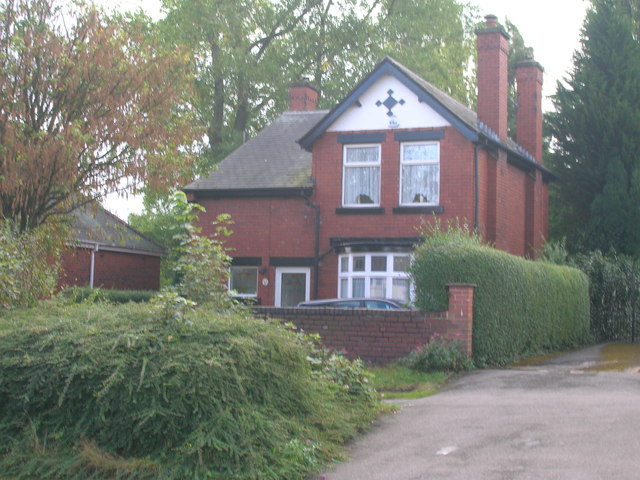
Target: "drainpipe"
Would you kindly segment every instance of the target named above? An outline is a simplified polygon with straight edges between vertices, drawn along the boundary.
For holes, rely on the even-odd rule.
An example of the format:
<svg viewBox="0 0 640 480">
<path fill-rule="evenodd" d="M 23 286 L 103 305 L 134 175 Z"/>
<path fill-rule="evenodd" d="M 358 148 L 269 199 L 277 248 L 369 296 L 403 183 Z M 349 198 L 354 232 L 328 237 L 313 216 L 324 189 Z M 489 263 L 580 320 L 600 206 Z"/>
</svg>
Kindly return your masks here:
<svg viewBox="0 0 640 480">
<path fill-rule="evenodd" d="M 94 287 L 94 281 L 95 259 L 95 255 L 97 251 L 98 253 L 99 247 L 98 243 L 95 243 L 94 247 L 91 249 L 90 266 L 90 278 L 89 285 L 92 290 Z"/>
<path fill-rule="evenodd" d="M 479 184 L 479 177 L 478 154 L 478 149 L 479 147 L 477 143 L 474 143 L 474 221 L 473 223 L 474 233 L 478 234 L 479 200 L 479 190 L 478 192 Z"/>
<path fill-rule="evenodd" d="M 305 195 L 304 197 L 306 205 L 315 210 L 314 235 L 314 276 L 313 299 L 317 299 L 318 295 L 319 271 L 320 255 L 319 251 L 320 247 L 320 231 L 321 221 L 320 206 L 314 203 Z"/>
</svg>

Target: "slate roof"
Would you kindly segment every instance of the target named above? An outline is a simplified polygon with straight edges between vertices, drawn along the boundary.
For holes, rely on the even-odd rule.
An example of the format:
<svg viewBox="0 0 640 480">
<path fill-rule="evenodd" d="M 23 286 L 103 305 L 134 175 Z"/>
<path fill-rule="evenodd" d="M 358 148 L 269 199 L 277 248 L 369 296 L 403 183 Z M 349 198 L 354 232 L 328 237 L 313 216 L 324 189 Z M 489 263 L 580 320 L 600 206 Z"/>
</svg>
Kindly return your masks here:
<svg viewBox="0 0 640 480">
<path fill-rule="evenodd" d="M 312 111 L 286 111 L 267 127 L 224 159 L 210 176 L 199 179 L 184 187 L 185 192 L 217 191 L 221 194 L 232 192 L 237 193 L 265 190 L 298 190 L 312 187 L 311 170 L 311 154 L 300 147 L 295 141 L 308 131 L 327 114 L 327 110 L 316 110 Z"/>
<path fill-rule="evenodd" d="M 496 133 L 478 119 L 477 113 L 439 89 L 390 57 L 385 57 L 343 100 L 330 111 L 287 111 L 266 128 L 223 160 L 211 175 L 188 185 L 182 190 L 210 196 L 224 196 L 228 195 L 255 196 L 269 195 L 278 190 L 282 192 L 312 188 L 311 169 L 311 153 L 313 144 L 346 110 L 359 101 L 359 97 L 376 81 L 387 74 L 397 77 L 424 102 L 445 118 L 448 122 L 470 141 L 504 149 L 508 152 L 510 161 L 525 170 L 541 170 L 545 179 L 554 179 L 553 174 L 543 166 L 536 162 L 535 158 L 512 140 L 501 141 Z"/>
<path fill-rule="evenodd" d="M 97 244 L 99 249 L 120 251 L 124 250 L 146 255 L 161 256 L 166 253 L 163 247 L 148 238 L 123 221 L 100 206 L 94 205 L 86 205 L 75 210 L 72 214 L 74 218 L 71 229 L 77 243 L 81 245 L 93 245 Z"/>
</svg>

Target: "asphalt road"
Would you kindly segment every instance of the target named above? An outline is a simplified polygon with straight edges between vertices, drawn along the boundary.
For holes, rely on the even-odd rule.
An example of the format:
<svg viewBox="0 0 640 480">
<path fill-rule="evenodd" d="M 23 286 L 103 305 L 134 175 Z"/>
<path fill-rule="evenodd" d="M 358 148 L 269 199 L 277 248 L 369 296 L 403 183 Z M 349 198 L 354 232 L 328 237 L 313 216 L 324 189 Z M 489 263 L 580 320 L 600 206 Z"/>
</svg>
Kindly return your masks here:
<svg viewBox="0 0 640 480">
<path fill-rule="evenodd" d="M 591 347 L 540 365 L 500 370 L 481 370 L 462 376 L 440 393 L 423 399 L 400 402 L 401 411 L 380 420 L 370 431 L 350 446 L 350 460 L 337 465 L 321 477 L 330 480 L 415 480 L 421 479 L 474 480 L 580 479 L 627 480 L 640 478 L 640 375 L 636 367 L 623 372 L 592 372 L 599 360 L 599 347 Z"/>
</svg>

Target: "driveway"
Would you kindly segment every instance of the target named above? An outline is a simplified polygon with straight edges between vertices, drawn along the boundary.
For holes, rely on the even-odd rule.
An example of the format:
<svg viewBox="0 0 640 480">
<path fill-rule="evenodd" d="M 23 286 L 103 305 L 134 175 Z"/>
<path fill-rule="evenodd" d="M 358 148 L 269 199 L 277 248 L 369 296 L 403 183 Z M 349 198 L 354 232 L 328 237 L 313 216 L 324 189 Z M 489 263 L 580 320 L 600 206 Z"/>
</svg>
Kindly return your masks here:
<svg viewBox="0 0 640 480">
<path fill-rule="evenodd" d="M 599 371 L 612 366 L 611 346 L 597 346 L 555 358 L 534 366 L 523 366 L 502 370 L 480 370 L 460 377 L 439 394 L 422 399 L 401 402 L 399 413 L 383 418 L 365 435 L 350 446 L 349 461 L 338 464 L 323 476 L 328 480 L 389 480 L 446 479 L 450 480 L 575 479 L 626 480 L 640 478 L 640 376 L 637 365 L 624 364 L 619 371 Z"/>
</svg>

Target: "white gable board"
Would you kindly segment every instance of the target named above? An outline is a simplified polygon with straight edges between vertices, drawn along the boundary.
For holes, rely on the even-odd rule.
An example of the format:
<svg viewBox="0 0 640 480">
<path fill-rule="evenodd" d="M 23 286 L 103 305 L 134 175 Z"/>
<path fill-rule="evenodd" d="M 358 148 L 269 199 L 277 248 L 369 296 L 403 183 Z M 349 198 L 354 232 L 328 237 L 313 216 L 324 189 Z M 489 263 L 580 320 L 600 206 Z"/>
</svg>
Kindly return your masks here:
<svg viewBox="0 0 640 480">
<path fill-rule="evenodd" d="M 433 128 L 450 126 L 449 122 L 428 105 L 419 101 L 418 96 L 392 75 L 384 75 L 371 86 L 359 99 L 359 105 L 355 104 L 348 108 L 327 130 L 335 132 L 350 131 L 386 130 L 392 128 Z"/>
</svg>

